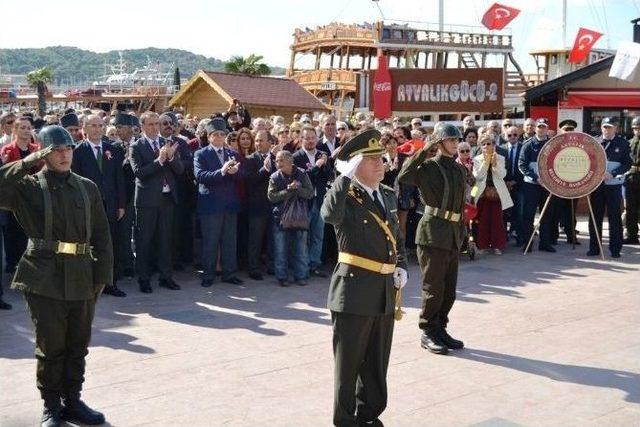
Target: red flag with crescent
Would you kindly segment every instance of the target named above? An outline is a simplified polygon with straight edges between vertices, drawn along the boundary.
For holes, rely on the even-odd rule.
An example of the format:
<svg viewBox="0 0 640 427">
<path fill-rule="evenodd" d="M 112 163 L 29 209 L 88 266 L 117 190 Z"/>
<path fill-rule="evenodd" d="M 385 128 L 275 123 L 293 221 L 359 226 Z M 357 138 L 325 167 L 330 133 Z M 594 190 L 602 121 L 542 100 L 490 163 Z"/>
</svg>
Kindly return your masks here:
<svg viewBox="0 0 640 427">
<path fill-rule="evenodd" d="M 500 4 L 494 3 L 484 14 L 481 23 L 490 30 L 500 30 L 507 26 L 513 19 L 517 17 L 521 10 Z"/>
<path fill-rule="evenodd" d="M 374 117 L 382 119 L 391 117 L 392 85 L 391 75 L 388 66 L 387 57 L 380 52 L 379 53 L 377 59 L 378 67 L 375 73 L 372 89 L 372 100 Z"/>
<path fill-rule="evenodd" d="M 579 28 L 574 44 L 569 57 L 568 62 L 575 63 L 579 63 L 585 60 L 594 45 L 603 34 L 595 31 L 583 28 Z"/>
</svg>

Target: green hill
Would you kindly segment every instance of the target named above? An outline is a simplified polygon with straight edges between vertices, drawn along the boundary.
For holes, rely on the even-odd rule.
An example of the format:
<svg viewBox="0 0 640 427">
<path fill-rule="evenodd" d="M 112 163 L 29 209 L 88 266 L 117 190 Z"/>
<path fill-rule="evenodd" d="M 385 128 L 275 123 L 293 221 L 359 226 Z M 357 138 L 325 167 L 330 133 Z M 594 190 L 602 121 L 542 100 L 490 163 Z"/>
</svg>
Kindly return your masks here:
<svg viewBox="0 0 640 427">
<path fill-rule="evenodd" d="M 105 74 L 105 64 L 117 64 L 120 51 L 127 66 L 126 72 L 131 72 L 135 69 L 147 65 L 149 60 L 153 64 L 160 63 L 162 71 L 173 71 L 170 66 L 179 67 L 182 78 L 189 78 L 197 69 L 218 70 L 223 70 L 225 61 L 194 54 L 184 50 L 151 48 L 114 51 L 103 53 L 98 53 L 73 47 L 55 46 L 55 47 L 20 49 L 0 49 L 0 70 L 5 74 L 25 74 L 35 69 L 46 66 L 50 67 L 53 71 L 56 84 L 68 85 L 72 82 L 78 83 L 93 82 Z M 273 74 L 284 74 L 284 69 L 271 66 Z M 106 73 L 111 73 L 108 67 Z"/>
</svg>

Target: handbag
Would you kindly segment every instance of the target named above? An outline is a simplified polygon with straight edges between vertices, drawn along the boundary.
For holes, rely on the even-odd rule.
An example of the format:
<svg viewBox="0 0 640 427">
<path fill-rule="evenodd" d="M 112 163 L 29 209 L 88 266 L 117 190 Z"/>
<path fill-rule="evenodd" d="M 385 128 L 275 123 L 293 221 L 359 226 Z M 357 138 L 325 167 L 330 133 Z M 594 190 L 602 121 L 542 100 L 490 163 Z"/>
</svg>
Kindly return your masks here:
<svg viewBox="0 0 640 427">
<path fill-rule="evenodd" d="M 310 224 L 308 203 L 307 201 L 296 196 L 294 196 L 284 202 L 280 219 L 280 225 L 283 230 L 308 230 Z"/>
</svg>

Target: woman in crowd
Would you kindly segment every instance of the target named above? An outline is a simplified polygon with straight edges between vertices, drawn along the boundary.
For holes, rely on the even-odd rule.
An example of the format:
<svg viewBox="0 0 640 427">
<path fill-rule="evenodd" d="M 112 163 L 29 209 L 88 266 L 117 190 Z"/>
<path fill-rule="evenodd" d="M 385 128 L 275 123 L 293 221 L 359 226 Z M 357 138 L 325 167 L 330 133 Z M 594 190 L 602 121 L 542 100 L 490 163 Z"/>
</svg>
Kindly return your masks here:
<svg viewBox="0 0 640 427">
<path fill-rule="evenodd" d="M 236 160 L 241 162 L 256 151 L 254 137 L 251 131 L 247 128 L 243 128 L 238 131 L 236 136 L 238 149 L 236 151 L 240 154 L 241 158 Z"/>
<path fill-rule="evenodd" d="M 463 141 L 469 144 L 471 150 L 470 155 L 471 159 L 479 153 L 480 149 L 477 144 L 478 142 L 478 129 L 471 127 L 465 130 L 463 134 Z"/>
<path fill-rule="evenodd" d="M 398 147 L 397 141 L 391 133 L 383 133 L 380 142 L 387 152 L 383 156 L 383 158 L 385 173 L 382 183 L 392 188 L 398 192 L 397 177 L 399 173 L 399 158 L 397 149 Z"/>
<path fill-rule="evenodd" d="M 495 152 L 495 138 L 487 135 L 479 140 L 482 152 L 473 159 L 473 173 L 476 183 L 471 195 L 476 198 L 478 209 L 478 233 L 476 241 L 479 249 L 484 251 L 491 248 L 496 255 L 501 255 L 506 246 L 506 232 L 503 219 L 502 211 L 511 207 L 513 203 L 504 180 L 506 173 L 504 157 Z"/>
<path fill-rule="evenodd" d="M 231 131 L 227 136 L 225 141 L 227 146 L 233 150 L 239 153 L 239 149 L 237 139 L 238 133 L 235 131 Z"/>
</svg>

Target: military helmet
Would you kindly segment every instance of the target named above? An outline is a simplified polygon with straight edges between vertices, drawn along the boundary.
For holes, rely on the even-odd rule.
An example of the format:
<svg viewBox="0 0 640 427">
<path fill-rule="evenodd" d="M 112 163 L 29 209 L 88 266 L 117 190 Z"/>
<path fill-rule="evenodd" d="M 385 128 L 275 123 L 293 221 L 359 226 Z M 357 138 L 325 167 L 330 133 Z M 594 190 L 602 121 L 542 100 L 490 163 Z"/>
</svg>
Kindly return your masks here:
<svg viewBox="0 0 640 427">
<path fill-rule="evenodd" d="M 637 116 L 633 118 L 631 124 L 632 127 L 640 127 L 640 116 Z"/>
<path fill-rule="evenodd" d="M 462 135 L 460 131 L 457 127 L 452 124 L 444 122 L 437 122 L 434 127 L 433 135 L 432 133 L 431 137 L 432 141 L 436 143 L 446 139 L 453 138 L 461 139 Z"/>
<path fill-rule="evenodd" d="M 57 125 L 51 125 L 49 126 L 45 126 L 38 134 L 38 140 L 42 143 L 42 149 L 52 145 L 55 146 L 68 146 L 75 147 L 76 145 L 72 137 L 68 131 L 61 126 Z"/>
</svg>

